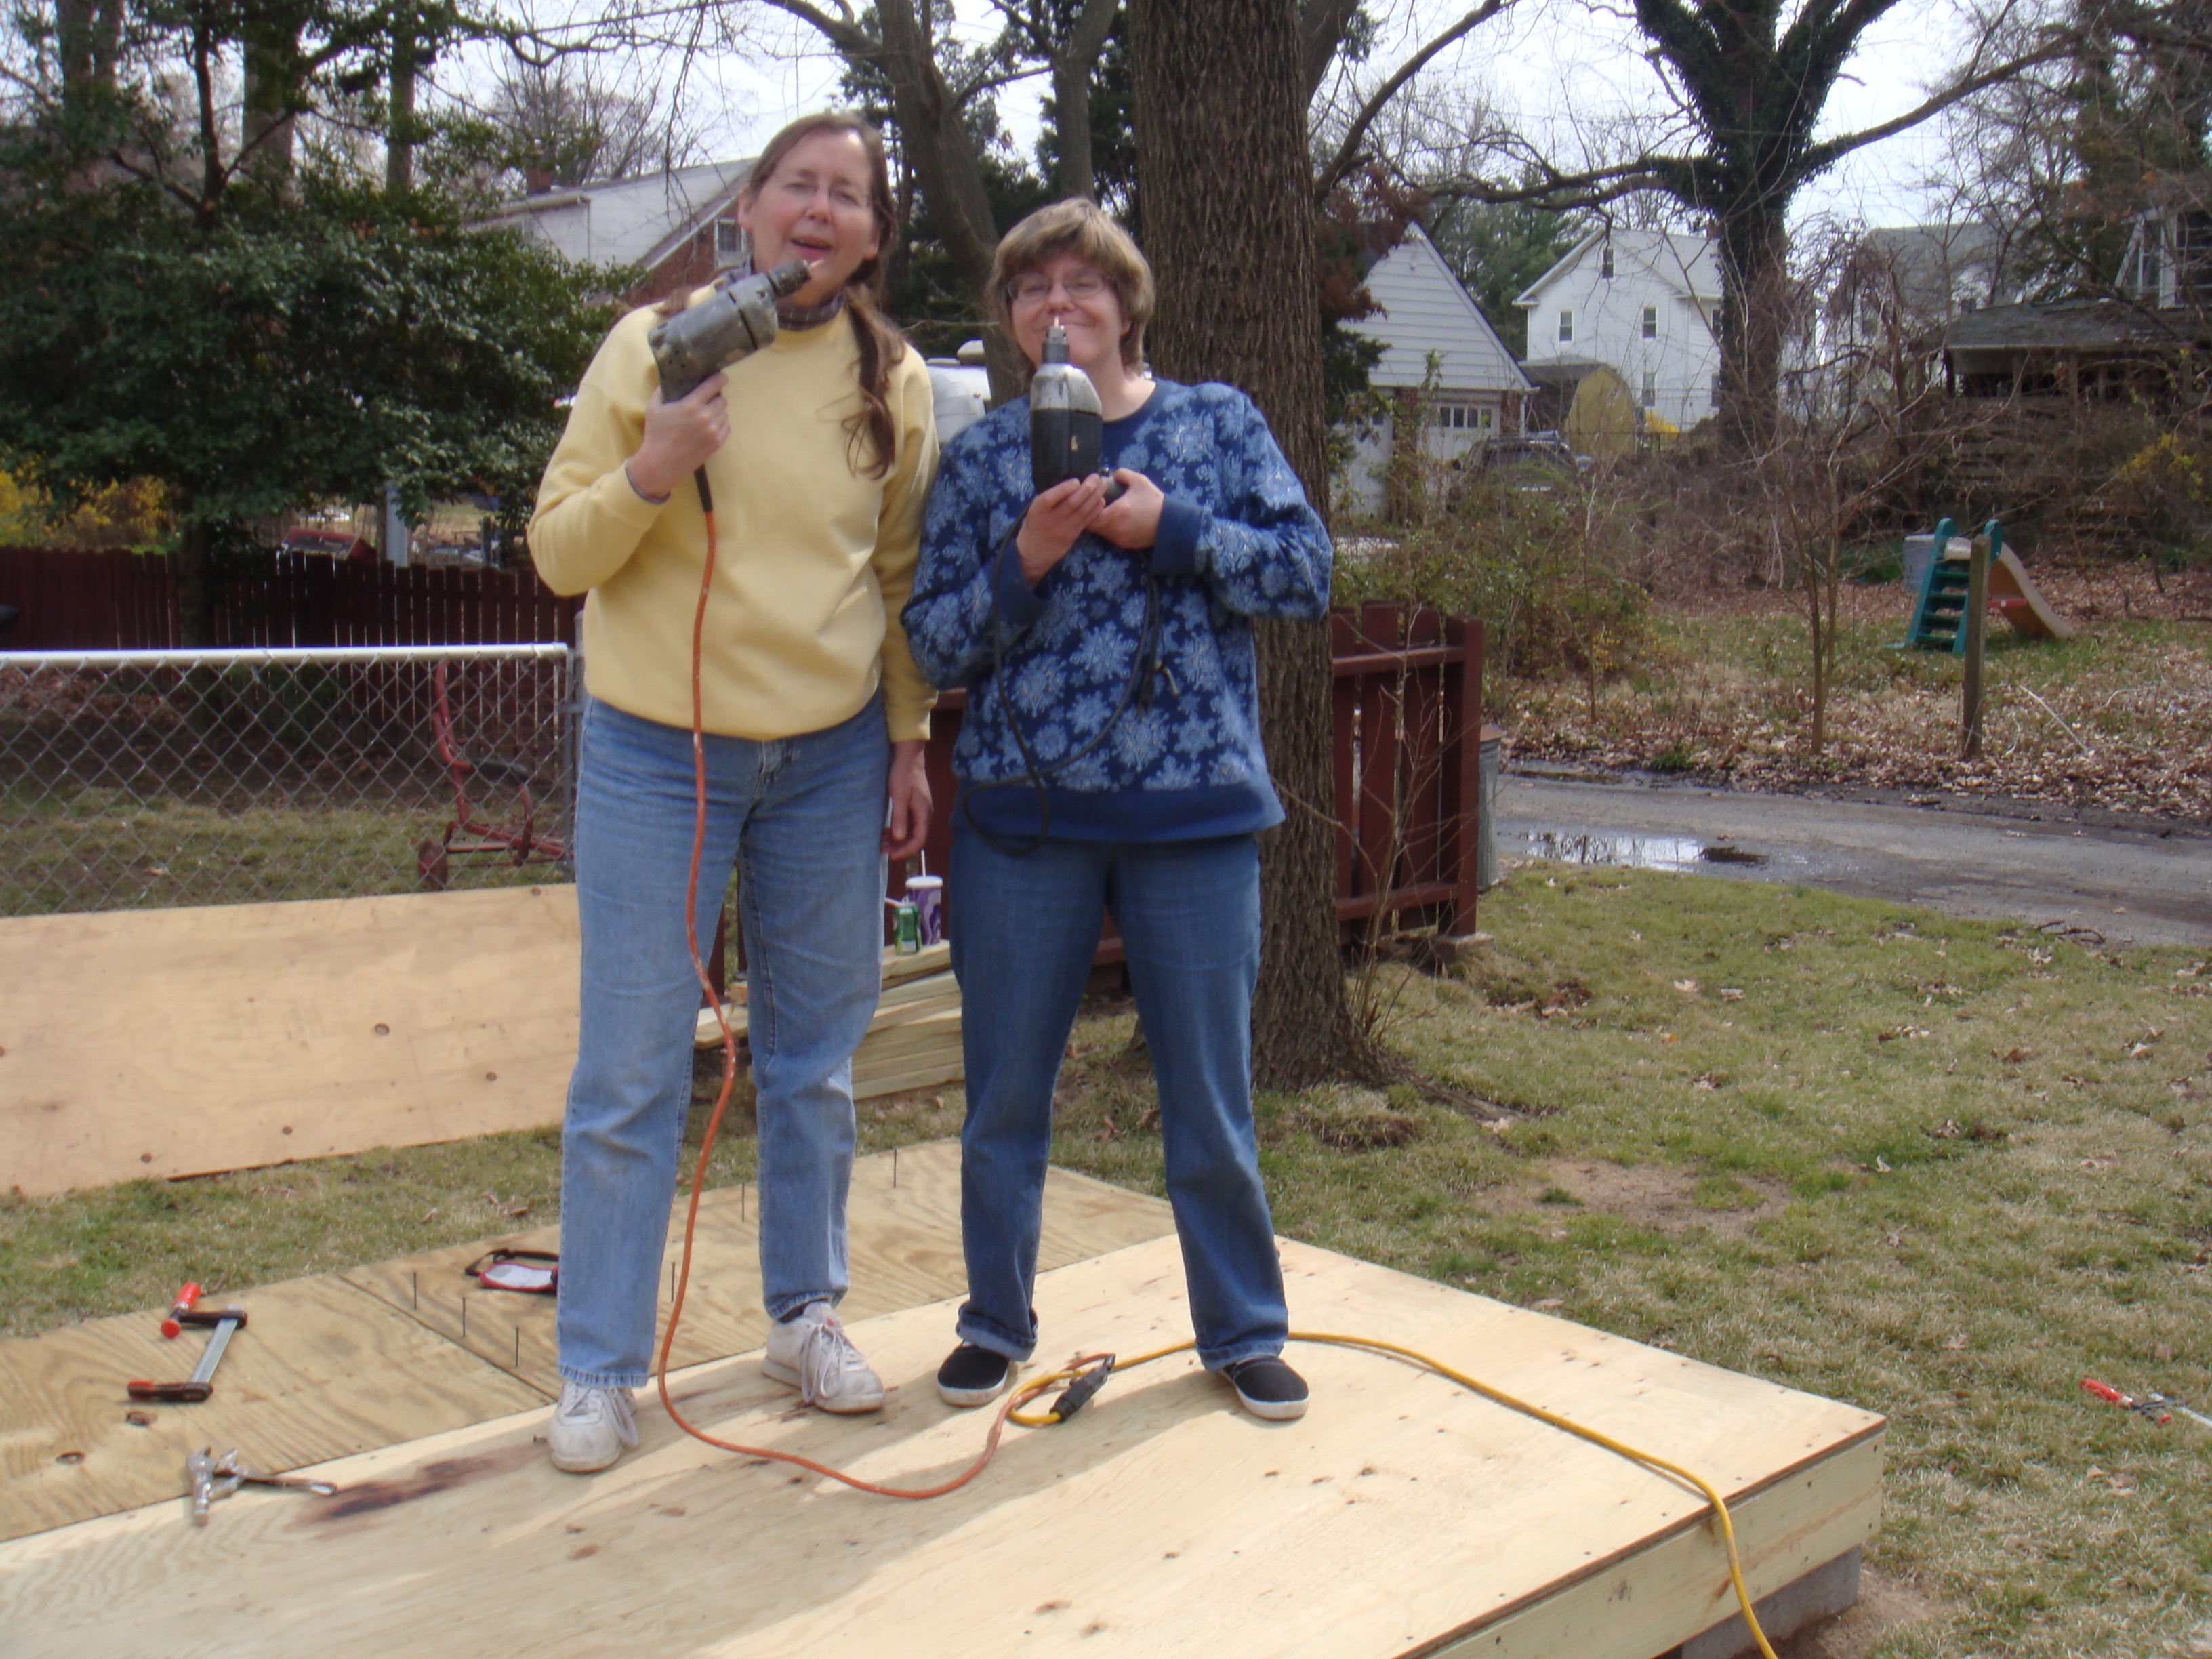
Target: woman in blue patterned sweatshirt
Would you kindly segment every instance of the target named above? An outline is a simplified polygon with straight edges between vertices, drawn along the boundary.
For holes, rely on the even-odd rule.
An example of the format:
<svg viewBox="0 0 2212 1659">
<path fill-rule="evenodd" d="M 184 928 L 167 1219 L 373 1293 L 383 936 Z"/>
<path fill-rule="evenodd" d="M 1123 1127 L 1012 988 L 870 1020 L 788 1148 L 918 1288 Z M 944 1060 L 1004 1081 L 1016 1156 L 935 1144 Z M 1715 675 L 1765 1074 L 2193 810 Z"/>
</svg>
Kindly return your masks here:
<svg viewBox="0 0 2212 1659">
<path fill-rule="evenodd" d="M 1304 1412 L 1306 1384 L 1280 1358 L 1288 1321 L 1251 1118 L 1249 1018 L 1260 939 L 1257 833 L 1282 821 L 1258 731 L 1254 618 L 1319 618 L 1327 609 L 1332 550 L 1326 531 L 1253 404 L 1231 386 L 1151 380 L 1139 369 L 1154 283 L 1135 244 L 1092 204 L 1075 199 L 1039 210 L 1014 228 L 997 249 L 990 300 L 997 319 L 1035 366 L 1054 321 L 1099 392 L 1104 419 L 1102 459 L 1122 491 L 1109 503 L 1103 478 L 1065 482 L 1033 498 L 1027 398 L 1001 406 L 946 447 L 929 502 L 915 588 L 902 617 L 915 661 L 937 687 L 965 686 L 968 708 L 952 761 L 959 787 L 948 890 L 953 964 L 963 992 L 968 1111 L 963 1134 L 963 1227 L 969 1290 L 938 1387 L 951 1403 L 977 1406 L 996 1396 L 1037 1341 L 1032 1298 L 1056 1075 L 1106 912 L 1120 930 L 1157 1084 L 1168 1188 L 1178 1226 L 1199 1356 L 1259 1416 L 1288 1419 Z"/>
</svg>

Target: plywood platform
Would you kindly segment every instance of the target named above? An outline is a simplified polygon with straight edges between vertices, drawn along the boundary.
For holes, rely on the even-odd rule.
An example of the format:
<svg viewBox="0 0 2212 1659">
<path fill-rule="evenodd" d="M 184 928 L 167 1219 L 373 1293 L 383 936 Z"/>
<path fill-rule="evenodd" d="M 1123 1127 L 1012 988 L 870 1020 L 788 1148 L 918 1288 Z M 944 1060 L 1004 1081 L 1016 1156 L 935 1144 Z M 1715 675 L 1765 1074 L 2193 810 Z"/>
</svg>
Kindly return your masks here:
<svg viewBox="0 0 2212 1659">
<path fill-rule="evenodd" d="M 556 1393 L 551 1298 L 482 1291 L 461 1271 L 492 1243 L 557 1249 L 554 1227 L 212 1298 L 246 1305 L 251 1321 L 225 1355 L 212 1399 L 199 1405 L 132 1407 L 124 1387 L 131 1377 L 172 1379 L 189 1373 L 203 1338 L 161 1340 L 155 1310 L 79 1323 L 36 1338 L 0 1341 L 0 1540 L 161 1501 L 180 1489 L 184 1455 L 194 1446 L 239 1447 L 258 1468 L 288 1469 L 543 1407 Z M 857 1160 L 850 1202 L 848 1320 L 956 1297 L 964 1284 L 958 1233 L 958 1148 L 948 1140 Z M 678 1340 L 677 1362 L 689 1364 L 747 1352 L 765 1340 L 751 1193 L 733 1188 L 704 1196 L 690 1291 Z M 1048 1269 L 1170 1232 L 1173 1220 L 1162 1201 L 1056 1170 L 1048 1180 L 1040 1264 Z M 681 1249 L 679 1204 L 666 1258 L 672 1268 Z"/>
<path fill-rule="evenodd" d="M 558 1123 L 576 1046 L 578 923 L 574 889 L 554 887 L 0 919 L 0 1184 L 40 1194 L 147 1176 L 171 1177 Z"/>
<path fill-rule="evenodd" d="M 1559 1659 L 1653 1659 L 1733 1611 L 1721 1557 L 1700 1498 L 1408 1365 L 1335 1348 L 1297 1348 L 1316 1403 L 1300 1423 L 1261 1425 L 1183 1355 L 1117 1377 L 1084 1416 L 1050 1431 L 1016 1431 L 981 1480 L 941 1501 L 899 1504 L 716 1452 L 680 1435 L 653 1403 L 641 1407 L 641 1447 L 599 1478 L 562 1476 L 544 1461 L 538 1410 L 329 1463 L 338 1498 L 242 1494 L 196 1529 L 175 1501 L 0 1545 L 0 1644 L 12 1658 L 270 1655 L 1298 1655 L 1334 1659 L 1450 1653 Z M 1878 1518 L 1882 1421 L 1861 1412 L 1312 1248 L 1283 1245 L 1295 1324 L 1389 1337 L 1703 1472 L 1733 1500 L 1754 1595 L 1764 1595 L 1864 1543 Z M 951 1307 L 940 1302 L 855 1322 L 853 1334 L 890 1388 L 880 1416 L 841 1419 L 796 1410 L 749 1355 L 693 1367 L 676 1379 L 686 1412 L 728 1437 L 800 1450 L 884 1481 L 940 1480 L 974 1453 L 985 1421 L 939 1403 L 930 1378 L 945 1348 Z M 1097 1347 L 1128 1354 L 1188 1334 L 1176 1243 L 1165 1236 L 1046 1273 L 1036 1287 L 1048 1358 Z"/>
</svg>

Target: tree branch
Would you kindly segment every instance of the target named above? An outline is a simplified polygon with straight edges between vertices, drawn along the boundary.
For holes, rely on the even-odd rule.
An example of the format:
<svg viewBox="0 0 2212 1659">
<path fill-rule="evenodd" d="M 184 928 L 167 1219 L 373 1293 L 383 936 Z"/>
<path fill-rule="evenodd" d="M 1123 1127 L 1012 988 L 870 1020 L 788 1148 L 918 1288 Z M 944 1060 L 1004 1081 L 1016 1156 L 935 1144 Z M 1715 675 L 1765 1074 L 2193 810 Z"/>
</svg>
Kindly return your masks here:
<svg viewBox="0 0 2212 1659">
<path fill-rule="evenodd" d="M 1317 204 L 1324 200 L 1357 162 L 1360 147 L 1369 129 L 1396 94 L 1437 54 L 1510 5 L 1513 0 L 1486 0 L 1407 58 L 1360 108 L 1334 155 L 1315 180 L 1314 196 Z"/>
<path fill-rule="evenodd" d="M 1954 105 L 2015 76 L 2026 70 L 2068 57 L 2076 46 L 2071 34 L 2057 37 L 2035 52 L 2017 56 L 1978 75 L 1966 77 L 1890 121 L 1809 146 L 1792 172 L 1799 179 L 1811 178 L 1852 151 L 1912 128 Z"/>
</svg>

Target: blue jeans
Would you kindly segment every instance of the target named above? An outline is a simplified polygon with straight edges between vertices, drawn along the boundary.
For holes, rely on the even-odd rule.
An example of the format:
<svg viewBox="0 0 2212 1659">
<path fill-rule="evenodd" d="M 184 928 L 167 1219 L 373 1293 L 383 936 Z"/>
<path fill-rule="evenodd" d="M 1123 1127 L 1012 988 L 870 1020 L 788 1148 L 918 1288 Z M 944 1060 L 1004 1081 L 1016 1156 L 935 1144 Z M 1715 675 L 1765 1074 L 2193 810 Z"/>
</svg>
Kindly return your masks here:
<svg viewBox="0 0 2212 1659">
<path fill-rule="evenodd" d="M 1037 1334 L 1033 1295 L 1057 1073 L 1097 944 L 1102 912 L 1110 911 L 1121 933 L 1156 1082 L 1167 1184 L 1181 1243 L 1199 1357 L 1209 1370 L 1281 1351 L 1288 1329 L 1281 1272 L 1258 1164 L 1250 1097 L 1250 1009 L 1260 952 L 1257 843 L 1249 836 L 1188 842 L 1118 844 L 1047 840 L 1024 856 L 1008 856 L 963 827 L 956 831 L 947 889 L 952 963 L 963 992 L 967 1109 L 963 1133 L 962 1218 L 969 1295 L 957 1319 L 961 1340 L 1022 1361 L 1034 1352 Z"/>
<path fill-rule="evenodd" d="M 708 815 L 695 910 L 702 950 L 707 948 L 734 858 L 748 965 L 750 1041 L 757 1102 L 760 1258 L 765 1305 L 775 1318 L 847 1289 L 846 1206 L 855 1135 L 849 1064 L 879 999 L 882 926 L 880 850 L 890 746 L 879 700 L 830 729 L 772 741 L 708 736 Z M 580 1046 L 564 1121 L 558 1344 L 561 1376 L 584 1385 L 641 1386 L 649 1376 L 662 1257 L 691 1087 L 694 1025 L 702 999 L 686 944 L 682 903 L 695 821 L 690 734 L 592 701 L 584 719 L 574 841 L 582 962 Z"/>
</svg>

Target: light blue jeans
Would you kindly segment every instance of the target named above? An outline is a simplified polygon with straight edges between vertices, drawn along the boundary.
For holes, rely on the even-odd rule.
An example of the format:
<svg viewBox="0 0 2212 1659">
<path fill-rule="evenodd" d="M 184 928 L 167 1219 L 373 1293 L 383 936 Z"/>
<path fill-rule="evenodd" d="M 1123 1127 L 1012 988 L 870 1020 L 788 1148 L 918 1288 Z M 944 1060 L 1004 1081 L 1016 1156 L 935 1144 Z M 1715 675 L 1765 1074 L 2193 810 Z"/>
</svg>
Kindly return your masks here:
<svg viewBox="0 0 2212 1659">
<path fill-rule="evenodd" d="M 748 964 L 750 1041 L 757 1102 L 761 1270 L 766 1308 L 775 1318 L 847 1290 L 846 1206 L 855 1137 L 849 1063 L 879 998 L 882 915 L 879 856 L 890 752 L 880 699 L 832 729 L 771 741 L 708 736 L 708 814 L 696 908 L 700 948 L 706 950 L 733 859 Z M 690 732 L 641 719 L 595 700 L 586 706 L 581 744 L 574 851 L 581 938 L 580 1037 L 564 1120 L 558 1348 L 561 1376 L 579 1384 L 640 1387 L 649 1376 L 661 1263 L 690 1091 L 695 1022 L 702 998 L 687 948 L 682 906 L 695 819 Z"/>
<path fill-rule="evenodd" d="M 960 1340 L 1023 1361 L 1037 1343 L 1034 1291 L 1057 1074 L 1108 911 L 1119 928 L 1156 1083 L 1166 1182 L 1182 1249 L 1198 1355 L 1208 1370 L 1281 1351 L 1288 1331 L 1283 1280 L 1258 1160 L 1250 1092 L 1250 1012 L 1260 950 L 1258 851 L 1252 836 L 1181 842 L 1121 844 L 1045 840 L 1025 855 L 1010 855 L 957 826 L 947 889 L 952 961 L 963 993 L 967 1112 L 962 1136 L 962 1221 L 969 1294 L 956 1320 Z"/>
</svg>

